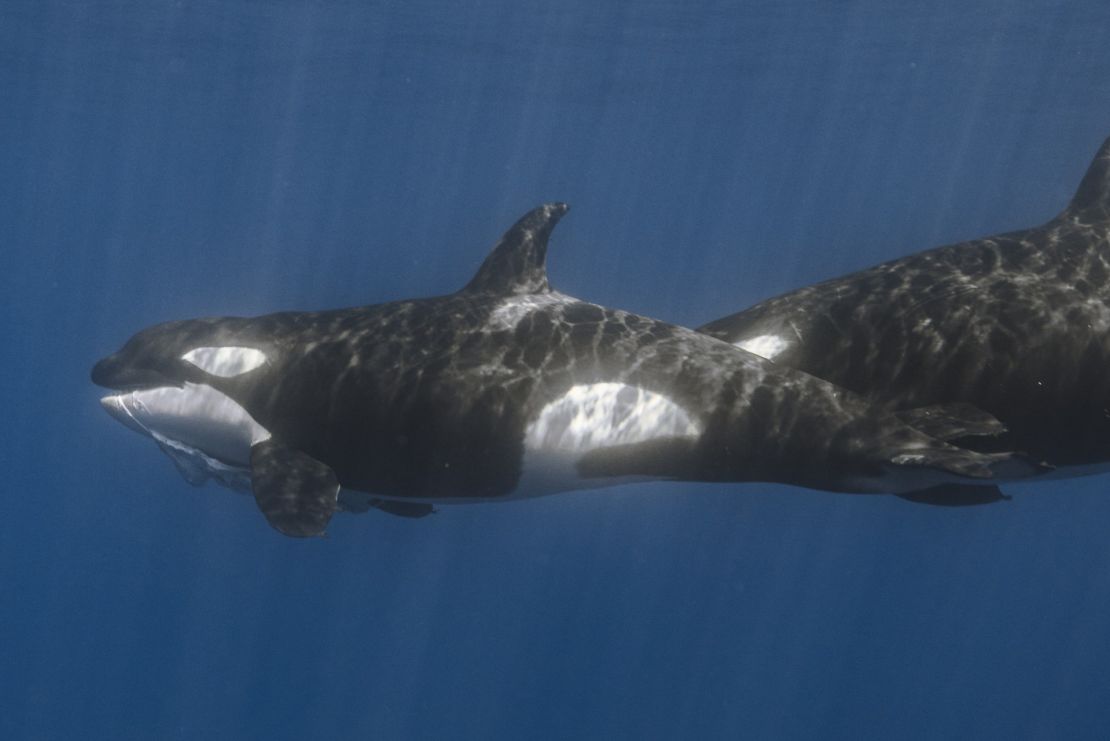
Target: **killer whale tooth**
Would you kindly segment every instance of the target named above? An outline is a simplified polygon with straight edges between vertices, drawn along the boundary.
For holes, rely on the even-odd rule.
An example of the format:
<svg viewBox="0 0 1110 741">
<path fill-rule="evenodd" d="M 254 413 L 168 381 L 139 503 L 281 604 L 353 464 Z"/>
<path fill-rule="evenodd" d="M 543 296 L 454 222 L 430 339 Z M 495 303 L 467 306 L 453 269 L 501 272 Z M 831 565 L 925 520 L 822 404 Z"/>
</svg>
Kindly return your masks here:
<svg viewBox="0 0 1110 741">
<path fill-rule="evenodd" d="M 267 357 L 265 353 L 255 348 L 238 346 L 224 346 L 212 347 L 206 346 L 192 349 L 182 355 L 181 359 L 212 375 L 225 378 L 231 378 L 253 370 L 265 364 Z"/>
<path fill-rule="evenodd" d="M 252 446 L 250 456 L 252 488 L 257 505 L 271 526 L 283 534 L 295 537 L 306 537 L 322 535 L 333 514 L 338 508 L 339 484 L 333 469 L 303 452 L 270 439 Z"/>
<path fill-rule="evenodd" d="M 550 235 L 556 225 L 569 209 L 567 203 L 555 202 L 537 207 L 522 217 L 504 234 L 471 280 L 461 291 L 469 293 L 490 293 L 500 295 L 512 295 L 546 293 L 550 290 L 546 272 L 546 252 Z"/>
</svg>

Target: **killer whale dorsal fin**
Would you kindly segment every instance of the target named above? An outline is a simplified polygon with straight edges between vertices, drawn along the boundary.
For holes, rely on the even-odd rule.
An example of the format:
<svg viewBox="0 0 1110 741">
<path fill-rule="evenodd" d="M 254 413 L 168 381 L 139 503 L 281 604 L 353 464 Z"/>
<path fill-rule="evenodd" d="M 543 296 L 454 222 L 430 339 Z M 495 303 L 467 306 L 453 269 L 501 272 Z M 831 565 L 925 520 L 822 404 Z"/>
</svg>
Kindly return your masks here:
<svg viewBox="0 0 1110 741">
<path fill-rule="evenodd" d="M 569 209 L 567 203 L 555 202 L 537 207 L 523 216 L 505 233 L 468 284 L 463 288 L 463 292 L 479 292 L 512 295 L 544 293 L 550 290 L 547 278 L 545 262 L 548 240 L 556 224 Z"/>
<path fill-rule="evenodd" d="M 1101 146 L 1081 182 L 1075 195 L 1066 210 L 1064 214 L 1071 215 L 1096 209 L 1103 211 L 1103 217 L 1110 217 L 1110 137 Z"/>
</svg>

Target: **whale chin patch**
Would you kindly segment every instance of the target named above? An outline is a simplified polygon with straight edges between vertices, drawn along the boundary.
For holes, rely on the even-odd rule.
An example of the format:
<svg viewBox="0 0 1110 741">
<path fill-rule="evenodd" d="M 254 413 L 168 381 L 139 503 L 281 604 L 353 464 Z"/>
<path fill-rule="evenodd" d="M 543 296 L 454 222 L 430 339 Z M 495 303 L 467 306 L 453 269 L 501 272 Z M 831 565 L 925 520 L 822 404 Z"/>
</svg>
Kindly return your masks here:
<svg viewBox="0 0 1110 741">
<path fill-rule="evenodd" d="M 638 387 L 619 383 L 607 382 L 572 386 L 562 397 L 547 404 L 525 431 L 525 446 L 528 450 L 567 454 L 579 454 L 604 447 L 639 443 L 661 438 L 692 438 L 701 435 L 701 427 L 681 406 L 663 394 Z"/>
<path fill-rule="evenodd" d="M 737 347 L 769 360 L 773 360 L 778 355 L 788 348 L 789 343 L 780 336 L 771 334 L 765 334 L 739 341 L 733 344 Z"/>
<path fill-rule="evenodd" d="M 266 354 L 258 349 L 239 346 L 220 346 L 218 347 L 199 347 L 191 350 L 182 355 L 181 359 L 186 361 L 212 375 L 225 378 L 230 378 L 246 373 L 263 365 L 267 360 Z"/>
<path fill-rule="evenodd" d="M 270 438 L 270 433 L 232 398 L 206 385 L 187 382 L 180 387 L 163 387 L 131 391 L 105 397 L 100 401 L 107 412 L 126 426 L 153 439 L 191 483 L 200 483 L 210 477 L 234 488 L 241 488 L 240 471 L 249 470 L 251 446 Z"/>
</svg>

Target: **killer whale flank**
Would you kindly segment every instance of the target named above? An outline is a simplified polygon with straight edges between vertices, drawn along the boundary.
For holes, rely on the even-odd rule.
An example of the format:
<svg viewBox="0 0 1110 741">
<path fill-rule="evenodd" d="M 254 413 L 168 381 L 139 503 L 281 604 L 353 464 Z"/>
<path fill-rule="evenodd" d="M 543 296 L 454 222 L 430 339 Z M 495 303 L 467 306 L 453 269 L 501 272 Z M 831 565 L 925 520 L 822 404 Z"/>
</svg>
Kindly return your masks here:
<svg viewBox="0 0 1110 741">
<path fill-rule="evenodd" d="M 778 365 L 802 370 L 852 390 L 927 432 L 975 450 L 1020 450 L 1055 467 L 1054 477 L 1098 473 L 1110 467 L 1110 210 L 1110 138 L 1101 145 L 1068 206 L 1043 226 L 931 249 L 781 295 L 700 327 L 699 331 L 772 359 Z M 937 429 L 945 420 L 906 419 L 908 409 L 965 404 L 986 414 L 1001 427 L 990 436 L 961 438 Z"/>
<path fill-rule="evenodd" d="M 549 237 L 568 206 L 555 202 L 530 211 L 507 231 L 468 283 L 454 294 L 329 311 L 186 320 L 148 327 L 94 367 L 92 381 L 114 391 L 101 402 L 109 413 L 130 428 L 154 439 L 192 481 L 212 480 L 233 488 L 249 488 L 268 523 L 287 536 L 321 535 L 336 512 L 379 511 L 413 519 L 429 515 L 437 505 L 527 497 L 646 480 L 721 481 L 776 481 L 832 491 L 905 493 L 953 483 L 989 487 L 997 478 L 1036 475 L 1040 468 L 1007 451 L 976 452 L 945 441 L 963 434 L 993 434 L 995 424 L 980 411 L 957 406 L 909 417 L 911 424 L 828 382 L 785 368 L 706 335 L 661 321 L 575 299 L 550 288 L 545 263 Z"/>
</svg>

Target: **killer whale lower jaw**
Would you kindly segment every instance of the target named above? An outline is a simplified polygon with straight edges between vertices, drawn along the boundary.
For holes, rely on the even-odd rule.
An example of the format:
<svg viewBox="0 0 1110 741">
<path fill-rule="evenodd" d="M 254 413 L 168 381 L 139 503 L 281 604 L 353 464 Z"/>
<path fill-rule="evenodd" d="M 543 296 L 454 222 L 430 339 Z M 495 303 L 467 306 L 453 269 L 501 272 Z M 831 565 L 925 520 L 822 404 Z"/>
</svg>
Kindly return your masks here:
<svg viewBox="0 0 1110 741">
<path fill-rule="evenodd" d="M 130 411 L 126 399 L 128 392 L 104 396 L 99 400 L 103 409 L 114 419 L 130 429 L 141 434 L 148 434 L 148 430 L 138 422 Z"/>
</svg>

